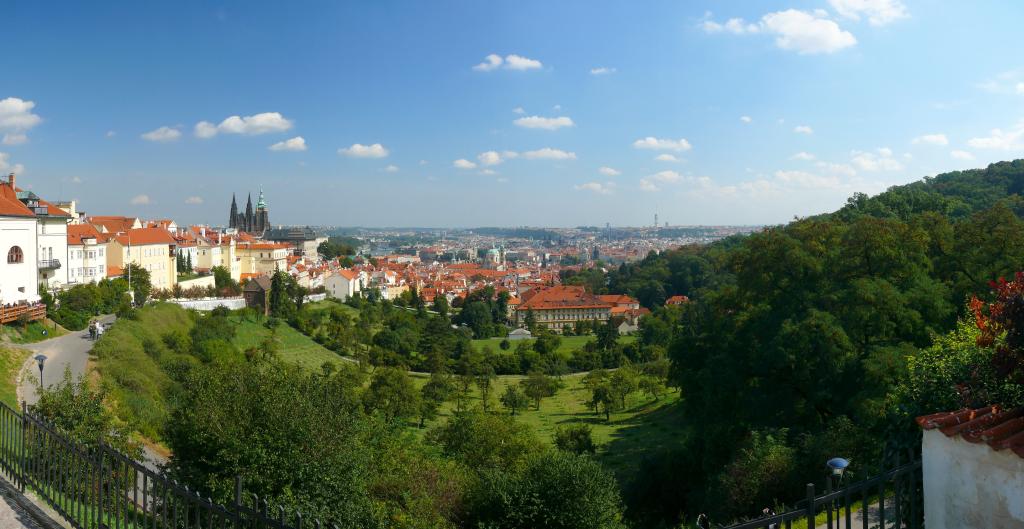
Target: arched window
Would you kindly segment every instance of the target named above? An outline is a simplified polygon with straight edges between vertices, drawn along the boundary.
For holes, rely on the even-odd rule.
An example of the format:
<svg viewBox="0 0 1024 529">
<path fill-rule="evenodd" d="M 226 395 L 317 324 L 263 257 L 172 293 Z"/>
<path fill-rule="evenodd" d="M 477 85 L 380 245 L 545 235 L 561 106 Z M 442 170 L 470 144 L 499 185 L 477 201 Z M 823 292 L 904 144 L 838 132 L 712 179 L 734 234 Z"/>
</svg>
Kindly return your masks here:
<svg viewBox="0 0 1024 529">
<path fill-rule="evenodd" d="M 9 251 L 7 256 L 7 260 L 8 264 L 22 263 L 24 259 L 23 250 L 18 246 L 12 246 Z"/>
</svg>

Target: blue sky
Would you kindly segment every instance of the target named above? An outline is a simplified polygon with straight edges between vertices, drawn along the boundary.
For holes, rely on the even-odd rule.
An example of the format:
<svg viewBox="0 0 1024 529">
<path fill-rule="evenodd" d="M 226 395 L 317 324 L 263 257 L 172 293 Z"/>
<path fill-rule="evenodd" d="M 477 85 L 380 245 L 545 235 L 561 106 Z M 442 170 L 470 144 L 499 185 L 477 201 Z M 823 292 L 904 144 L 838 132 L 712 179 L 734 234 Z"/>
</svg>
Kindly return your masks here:
<svg viewBox="0 0 1024 529">
<path fill-rule="evenodd" d="M 87 212 L 224 224 L 231 194 L 265 189 L 273 223 L 395 226 L 650 224 L 654 214 L 673 224 L 762 224 L 838 208 L 853 191 L 873 193 L 929 175 L 1019 157 L 1024 150 L 1024 63 L 1016 46 L 1024 5 L 1018 2 L 948 2 L 904 0 L 730 1 L 466 1 L 424 2 L 189 2 L 5 3 L 0 8 L 6 47 L 0 58 L 0 172 L 19 171 L 21 182 L 48 198 L 76 198 Z"/>
</svg>

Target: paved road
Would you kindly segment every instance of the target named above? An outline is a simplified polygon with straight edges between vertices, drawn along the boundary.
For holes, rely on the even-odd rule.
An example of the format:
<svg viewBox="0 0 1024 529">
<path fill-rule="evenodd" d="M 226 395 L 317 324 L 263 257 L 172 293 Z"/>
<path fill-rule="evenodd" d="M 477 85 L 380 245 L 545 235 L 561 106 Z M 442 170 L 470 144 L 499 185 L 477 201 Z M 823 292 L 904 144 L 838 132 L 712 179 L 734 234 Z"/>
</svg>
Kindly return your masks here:
<svg viewBox="0 0 1024 529">
<path fill-rule="evenodd" d="M 89 339 L 88 330 L 70 332 L 64 336 L 22 346 L 33 351 L 33 357 L 40 353 L 47 355 L 43 375 L 43 386 L 47 387 L 61 382 L 66 367 L 70 368 L 73 380 L 86 374 L 87 364 L 93 341 Z M 19 393 L 20 398 L 29 404 L 33 404 L 38 400 L 37 389 L 39 373 L 35 360 L 29 359 L 23 368 Z M 106 326 L 115 320 L 114 315 L 100 317 L 100 321 Z"/>
</svg>

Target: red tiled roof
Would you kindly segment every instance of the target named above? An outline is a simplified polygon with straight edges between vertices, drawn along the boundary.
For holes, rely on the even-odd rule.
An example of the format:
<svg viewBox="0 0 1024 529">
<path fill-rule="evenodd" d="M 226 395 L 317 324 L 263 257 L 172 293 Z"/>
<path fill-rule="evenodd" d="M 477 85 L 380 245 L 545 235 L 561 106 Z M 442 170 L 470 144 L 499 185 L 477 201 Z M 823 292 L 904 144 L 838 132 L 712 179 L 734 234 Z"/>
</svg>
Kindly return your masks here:
<svg viewBox="0 0 1024 529">
<path fill-rule="evenodd" d="M 99 242 L 101 241 L 99 232 L 94 226 L 87 224 L 73 224 L 67 226 L 67 243 L 70 245 L 83 245 L 83 239 L 90 238 L 94 238 Z"/>
<path fill-rule="evenodd" d="M 996 450 L 1009 449 L 1019 456 L 1024 458 L 1024 407 L 1008 410 L 996 406 L 975 409 L 967 408 L 955 411 L 938 413 L 917 417 L 916 422 L 922 429 L 929 430 L 937 429 L 947 436 L 959 435 L 965 440 L 972 443 L 984 442 Z"/>
<path fill-rule="evenodd" d="M 550 310 L 568 308 L 610 308 L 611 304 L 602 301 L 592 294 L 586 292 L 585 288 L 581 286 L 559 286 L 544 288 L 532 289 L 523 295 L 524 301 L 517 307 L 517 311 L 534 310 Z"/>
<path fill-rule="evenodd" d="M 0 215 L 5 216 L 30 217 L 35 217 L 34 213 L 18 199 L 14 187 L 9 184 L 0 184 Z"/>
<path fill-rule="evenodd" d="M 119 233 L 113 238 L 123 246 L 132 245 L 175 245 L 176 241 L 167 230 L 160 228 L 141 228 L 128 230 L 124 233 Z"/>
<path fill-rule="evenodd" d="M 689 302 L 689 298 L 684 295 L 675 295 L 670 297 L 665 301 L 665 305 L 678 305 Z"/>
<path fill-rule="evenodd" d="M 118 216 L 92 216 L 88 218 L 88 222 L 92 224 L 102 226 L 109 232 L 113 233 L 126 231 L 132 228 L 136 219 L 128 217 Z"/>
</svg>

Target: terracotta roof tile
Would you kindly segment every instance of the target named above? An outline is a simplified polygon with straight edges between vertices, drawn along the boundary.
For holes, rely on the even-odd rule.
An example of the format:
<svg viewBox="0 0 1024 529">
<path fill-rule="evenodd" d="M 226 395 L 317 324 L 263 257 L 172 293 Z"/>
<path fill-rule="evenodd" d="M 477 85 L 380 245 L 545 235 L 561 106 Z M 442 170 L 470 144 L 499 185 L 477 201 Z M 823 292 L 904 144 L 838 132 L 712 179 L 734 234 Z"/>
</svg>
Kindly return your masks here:
<svg viewBox="0 0 1024 529">
<path fill-rule="evenodd" d="M 937 429 L 947 436 L 958 435 L 966 441 L 974 443 L 985 443 L 995 450 L 1009 449 L 1019 456 L 1024 458 L 1024 407 L 1009 410 L 1005 410 L 996 405 L 976 409 L 966 408 L 954 411 L 936 413 L 917 417 L 916 422 L 922 429 L 929 430 Z"/>
</svg>

